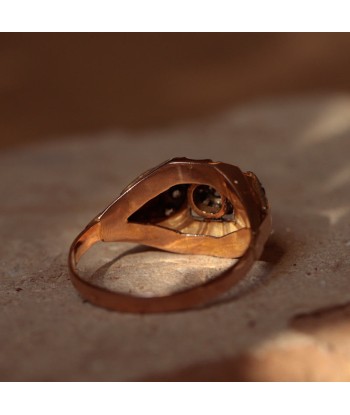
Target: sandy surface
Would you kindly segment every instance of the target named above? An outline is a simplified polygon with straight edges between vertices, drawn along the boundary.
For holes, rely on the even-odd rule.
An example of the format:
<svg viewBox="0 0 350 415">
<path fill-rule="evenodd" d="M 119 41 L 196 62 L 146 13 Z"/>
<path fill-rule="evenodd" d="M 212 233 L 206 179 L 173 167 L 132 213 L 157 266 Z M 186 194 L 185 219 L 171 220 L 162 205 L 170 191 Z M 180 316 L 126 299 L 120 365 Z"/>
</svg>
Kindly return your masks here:
<svg viewBox="0 0 350 415">
<path fill-rule="evenodd" d="M 3 152 L 0 157 L 1 189 L 1 301 L 0 330 L 1 337 L 0 380 L 350 380 L 350 302 L 350 96 L 331 96 L 263 102 L 226 112 L 212 119 L 142 134 L 117 132 L 105 133 L 93 140 L 75 136 L 65 141 Z M 220 160 L 254 171 L 265 185 L 273 213 L 273 232 L 263 257 L 243 282 L 221 301 L 203 309 L 171 314 L 142 316 L 105 311 L 83 301 L 73 289 L 67 274 L 66 257 L 70 243 L 83 226 L 113 199 L 127 183 L 144 170 L 174 156 Z M 226 260 L 190 257 L 136 248 L 102 274 L 96 276 L 104 284 L 136 287 L 142 291 L 154 286 L 162 290 L 210 277 L 219 269 L 229 265 Z M 103 246 L 98 256 L 101 263 L 128 249 L 129 245 Z"/>
</svg>

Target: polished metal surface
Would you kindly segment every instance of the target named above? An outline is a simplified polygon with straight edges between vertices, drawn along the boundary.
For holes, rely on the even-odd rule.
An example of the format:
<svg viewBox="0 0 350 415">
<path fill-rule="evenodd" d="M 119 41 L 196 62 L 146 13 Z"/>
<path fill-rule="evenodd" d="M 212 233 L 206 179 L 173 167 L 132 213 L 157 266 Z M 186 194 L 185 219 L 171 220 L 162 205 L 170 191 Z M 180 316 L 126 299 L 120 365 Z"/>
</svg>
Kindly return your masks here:
<svg viewBox="0 0 350 415">
<path fill-rule="evenodd" d="M 119 197 L 90 223 L 73 242 L 69 255 L 69 267 L 72 281 L 75 287 L 85 299 L 99 306 L 114 310 L 130 312 L 161 312 L 181 310 L 204 304 L 227 290 L 241 279 L 260 256 L 271 229 L 270 211 L 264 190 L 254 173 L 250 172 L 244 173 L 236 166 L 209 160 L 192 160 L 184 158 L 174 158 L 142 174 L 123 190 Z M 147 298 L 118 293 L 93 285 L 80 277 L 77 271 L 77 264 L 83 254 L 98 241 L 109 242 L 125 241 L 138 243 L 168 251 L 185 254 L 197 254 L 239 259 L 232 267 L 216 278 L 198 286 L 166 296 Z"/>
</svg>

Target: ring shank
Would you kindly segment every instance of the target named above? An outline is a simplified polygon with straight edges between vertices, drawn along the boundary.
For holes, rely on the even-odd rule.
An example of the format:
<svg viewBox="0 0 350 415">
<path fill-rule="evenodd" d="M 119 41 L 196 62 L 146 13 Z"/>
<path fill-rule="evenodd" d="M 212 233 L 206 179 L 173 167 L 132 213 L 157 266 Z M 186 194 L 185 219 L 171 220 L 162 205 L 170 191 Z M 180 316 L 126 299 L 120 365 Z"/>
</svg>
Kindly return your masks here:
<svg viewBox="0 0 350 415">
<path fill-rule="evenodd" d="M 89 224 L 86 228 L 75 240 L 71 246 L 69 254 L 69 268 L 72 282 L 83 298 L 94 304 L 107 309 L 126 312 L 149 313 L 176 311 L 182 310 L 205 304 L 229 289 L 243 278 L 256 260 L 260 257 L 265 243 L 269 235 L 270 231 L 271 219 L 269 214 L 267 214 L 260 226 L 259 231 L 254 234 L 251 242 L 244 254 L 238 260 L 233 266 L 214 279 L 202 285 L 161 297 L 139 297 L 110 291 L 102 287 L 94 285 L 80 277 L 77 270 L 77 265 L 81 257 L 96 243 L 101 241 L 100 232 L 100 223 L 97 219 Z"/>
</svg>

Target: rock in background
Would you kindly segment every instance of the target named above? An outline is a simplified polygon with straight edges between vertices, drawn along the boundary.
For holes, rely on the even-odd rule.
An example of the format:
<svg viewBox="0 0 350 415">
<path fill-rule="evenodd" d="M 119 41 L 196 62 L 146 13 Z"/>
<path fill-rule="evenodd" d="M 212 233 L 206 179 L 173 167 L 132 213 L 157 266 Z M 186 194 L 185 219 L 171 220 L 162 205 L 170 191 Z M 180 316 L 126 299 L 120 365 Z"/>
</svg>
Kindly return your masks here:
<svg viewBox="0 0 350 415">
<path fill-rule="evenodd" d="M 1 223 L 1 329 L 0 380 L 39 381 L 83 380 L 350 380 L 350 254 L 350 98 L 346 96 L 324 96 L 265 102 L 226 112 L 212 119 L 138 134 L 118 131 L 102 134 L 92 140 L 75 137 L 43 145 L 5 151 L 0 155 Z M 83 301 L 73 289 L 67 272 L 66 259 L 70 243 L 79 231 L 119 193 L 125 185 L 146 169 L 175 156 L 194 158 L 210 158 L 238 165 L 244 170 L 253 170 L 264 184 L 272 208 L 273 232 L 262 258 L 242 282 L 223 298 L 208 307 L 179 313 L 152 315 L 134 315 L 106 311 Z M 122 244 L 106 245 L 90 255 L 101 265 L 122 252 L 127 252 L 122 260 L 112 264 L 105 273 L 95 275 L 101 284 L 142 292 L 167 290 L 212 277 L 215 272 L 230 265 L 227 260 L 176 255 Z"/>
</svg>

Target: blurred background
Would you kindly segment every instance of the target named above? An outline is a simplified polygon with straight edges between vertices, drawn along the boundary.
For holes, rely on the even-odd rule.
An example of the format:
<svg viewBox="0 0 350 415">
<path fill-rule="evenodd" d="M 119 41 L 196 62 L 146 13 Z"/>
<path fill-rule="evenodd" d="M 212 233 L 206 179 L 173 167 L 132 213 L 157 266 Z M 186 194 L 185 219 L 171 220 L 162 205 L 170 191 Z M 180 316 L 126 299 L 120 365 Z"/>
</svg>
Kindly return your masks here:
<svg viewBox="0 0 350 415">
<path fill-rule="evenodd" d="M 214 34 L 206 33 L 156 34 L 0 34 L 0 149 L 77 134 L 90 135 L 97 131 L 121 129 L 134 130 L 150 129 L 214 114 L 226 108 L 267 97 L 305 93 L 314 94 L 336 91 L 346 91 L 350 89 L 350 34 Z"/>
<path fill-rule="evenodd" d="M 0 334 L 4 333 L 0 355 L 0 379 L 21 380 L 162 380 L 220 379 L 227 380 L 350 380 L 350 291 L 349 287 L 350 207 L 350 34 L 212 34 L 208 33 L 160 34 L 44 34 L 0 34 L 0 178 L 0 225 L 4 242 L 0 249 L 1 278 L 0 303 L 4 310 L 0 316 Z M 263 258 L 232 295 L 233 300 L 197 312 L 142 317 L 106 312 L 83 302 L 74 291 L 67 274 L 67 254 L 69 245 L 87 222 L 139 173 L 170 157 L 183 156 L 226 161 L 256 172 L 266 187 L 273 212 L 273 232 Z M 217 265 L 177 256 L 152 250 L 123 255 L 124 262 L 108 261 L 110 283 L 127 281 L 130 287 L 137 284 L 146 292 L 156 279 L 181 284 L 217 271 Z M 106 246 L 103 255 L 97 255 L 101 264 L 118 253 L 114 246 Z"/>
</svg>

